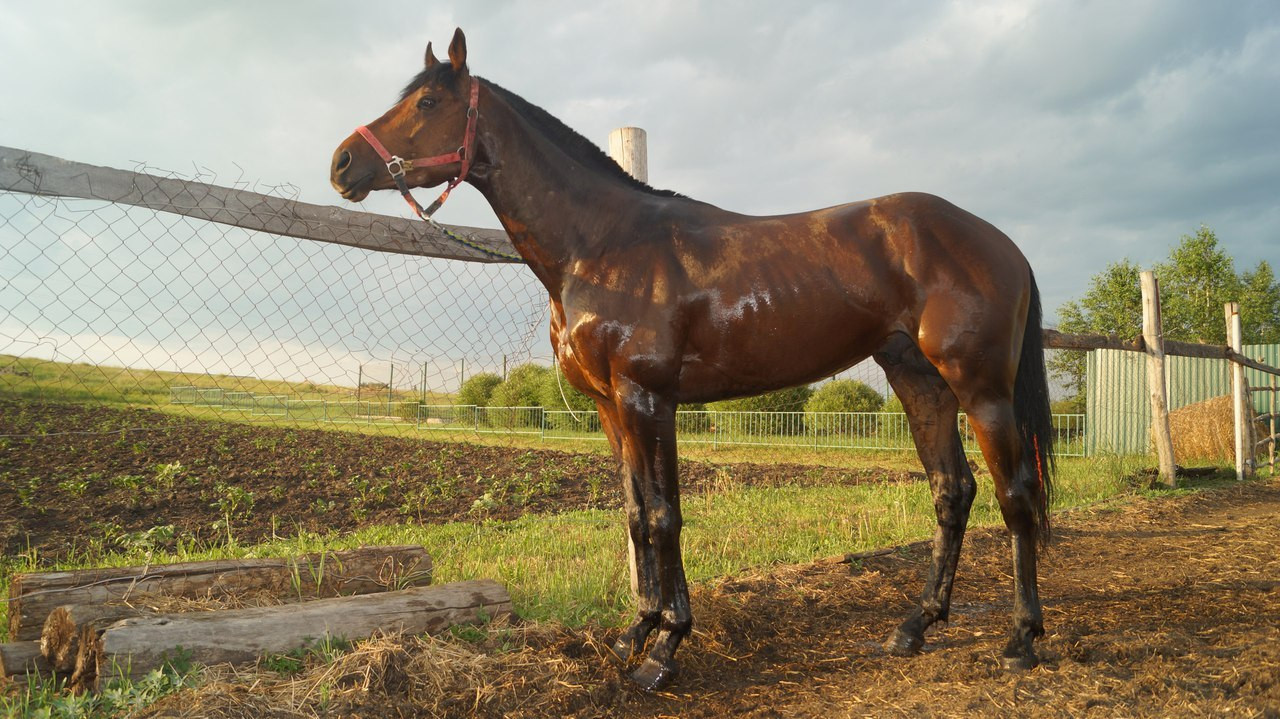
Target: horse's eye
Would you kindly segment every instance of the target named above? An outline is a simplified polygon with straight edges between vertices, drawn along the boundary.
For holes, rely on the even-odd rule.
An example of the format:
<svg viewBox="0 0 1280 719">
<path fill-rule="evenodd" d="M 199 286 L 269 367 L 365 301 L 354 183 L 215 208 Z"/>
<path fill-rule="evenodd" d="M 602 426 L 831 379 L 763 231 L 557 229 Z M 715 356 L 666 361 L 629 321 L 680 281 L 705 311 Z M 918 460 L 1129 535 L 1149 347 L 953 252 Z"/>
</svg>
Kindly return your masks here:
<svg viewBox="0 0 1280 719">
<path fill-rule="evenodd" d="M 427 110 L 433 108 L 437 104 L 436 100 L 430 97 L 423 97 L 418 100 L 417 107 L 421 110 Z"/>
</svg>

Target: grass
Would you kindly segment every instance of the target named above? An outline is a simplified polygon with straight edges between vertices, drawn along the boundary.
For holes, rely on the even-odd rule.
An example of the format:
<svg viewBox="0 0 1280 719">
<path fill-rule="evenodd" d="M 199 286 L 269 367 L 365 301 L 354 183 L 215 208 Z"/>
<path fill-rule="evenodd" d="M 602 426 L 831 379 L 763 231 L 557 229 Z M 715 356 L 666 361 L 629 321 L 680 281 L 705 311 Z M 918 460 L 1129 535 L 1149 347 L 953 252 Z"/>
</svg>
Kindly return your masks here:
<svg viewBox="0 0 1280 719">
<path fill-rule="evenodd" d="M 286 395 L 292 398 L 346 400 L 354 398 L 355 389 L 347 387 L 227 375 L 119 368 L 81 363 L 70 363 L 0 354 L 0 391 L 4 396 L 19 399 L 62 402 L 87 402 L 105 405 L 164 409 L 169 406 L 172 387 L 189 386 L 216 387 L 237 392 L 250 392 L 261 395 Z M 365 400 L 376 394 L 375 400 L 385 398 L 385 392 L 365 391 Z M 437 393 L 432 401 L 446 401 L 450 396 Z M 419 395 L 414 394 L 395 399 L 416 399 Z"/>
<path fill-rule="evenodd" d="M 9 575 L 21 571 L 172 562 L 234 557 L 285 556 L 382 544 L 422 544 L 435 559 L 437 582 L 487 577 L 498 579 L 510 588 L 518 614 L 529 618 L 553 620 L 570 625 L 615 621 L 628 605 L 628 575 L 621 512 L 585 510 L 547 516 L 531 514 L 512 521 L 456 522 L 437 525 L 402 524 L 371 526 L 340 536 L 301 534 L 253 546 L 202 547 L 180 544 L 176 552 L 158 553 L 142 542 L 133 551 L 83 555 L 56 567 L 43 566 L 35 556 L 14 557 L 0 572 L 0 593 L 6 592 Z M 682 541 L 689 580 L 704 581 L 777 563 L 799 563 L 822 557 L 904 543 L 931 537 L 935 524 L 929 487 L 923 482 L 845 486 L 754 488 L 729 484 L 714 492 L 683 498 L 685 522 Z M 1126 495 L 1130 489 L 1124 478 L 1146 462 L 1137 457 L 1063 461 L 1056 485 L 1055 508 L 1077 507 Z M 990 480 L 982 477 L 971 520 L 972 527 L 1001 522 Z M 0 626 L 8 626 L 4 606 L 0 604 Z"/>
<path fill-rule="evenodd" d="M 159 554 L 141 545 L 133 551 L 80 556 L 57 567 L 41 566 L 37 556 L 10 557 L 0 571 L 0 596 L 5 594 L 12 572 L 102 566 L 123 566 L 234 557 L 281 556 L 345 549 L 372 544 L 422 544 L 434 558 L 436 583 L 485 577 L 497 579 L 509 587 L 518 616 L 579 627 L 587 622 L 613 626 L 626 618 L 632 606 L 621 512 L 592 510 L 545 516 L 530 515 L 511 521 L 425 525 L 404 524 L 372 526 L 344 535 L 299 534 L 251 546 L 200 547 L 180 544 L 177 551 Z M 689 581 L 699 583 L 777 564 L 805 563 L 819 558 L 907 543 L 931 537 L 935 526 L 930 491 L 925 481 L 830 487 L 745 488 L 729 482 L 716 491 L 684 497 L 683 552 Z M 112 716 L 120 707 L 139 706 L 198 680 L 198 673 L 168 669 L 154 677 L 113 687 L 105 700 L 72 699 L 54 683 L 36 683 L 24 694 L 0 700 L 0 710 L 30 712 L 34 716 Z M 1056 482 L 1055 510 L 1121 501 L 1148 491 L 1134 489 L 1127 477 L 1151 462 L 1144 457 L 1063 460 Z M 979 477 L 979 493 L 972 512 L 970 527 L 1000 524 L 1000 515 L 989 478 Z M 7 627 L 6 606 L 0 603 L 0 627 Z"/>
</svg>

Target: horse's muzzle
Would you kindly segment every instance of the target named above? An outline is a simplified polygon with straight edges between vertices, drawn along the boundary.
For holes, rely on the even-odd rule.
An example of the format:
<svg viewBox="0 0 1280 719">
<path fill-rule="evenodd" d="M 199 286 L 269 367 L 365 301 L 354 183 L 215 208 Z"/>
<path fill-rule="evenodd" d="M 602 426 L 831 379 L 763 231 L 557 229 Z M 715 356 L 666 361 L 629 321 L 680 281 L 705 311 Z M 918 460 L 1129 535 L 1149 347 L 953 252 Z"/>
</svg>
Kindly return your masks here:
<svg viewBox="0 0 1280 719">
<path fill-rule="evenodd" d="M 356 177 L 352 177 L 352 154 L 341 146 L 334 154 L 331 170 L 331 184 L 344 199 L 355 202 L 363 200 L 370 192 L 374 175 L 371 171 Z"/>
</svg>

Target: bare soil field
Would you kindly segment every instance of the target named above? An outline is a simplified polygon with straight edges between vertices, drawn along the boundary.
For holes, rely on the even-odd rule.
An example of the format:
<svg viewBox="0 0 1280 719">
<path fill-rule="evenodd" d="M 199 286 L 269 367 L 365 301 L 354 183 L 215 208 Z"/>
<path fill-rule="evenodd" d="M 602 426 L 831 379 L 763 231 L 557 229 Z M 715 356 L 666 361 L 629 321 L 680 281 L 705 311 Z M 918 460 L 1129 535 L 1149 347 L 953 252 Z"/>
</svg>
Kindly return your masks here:
<svg viewBox="0 0 1280 719">
<path fill-rule="evenodd" d="M 48 560 L 66 556 L 88 537 L 119 547 L 156 526 L 172 526 L 172 533 L 158 534 L 160 545 L 182 537 L 215 543 L 226 540 L 226 528 L 214 525 L 229 518 L 234 539 L 246 545 L 280 533 L 346 531 L 358 526 L 402 522 L 480 521 L 575 509 L 620 507 L 622 499 L 614 462 L 608 456 L 491 446 L 202 420 L 142 409 L 0 400 L 0 436 L 0 474 L 0 556 L 32 550 Z M 698 493 L 730 479 L 735 485 L 818 484 L 822 485 L 909 480 L 910 475 L 872 467 L 858 470 L 778 464 L 714 464 L 684 461 L 681 468 L 685 493 Z M 475 501 L 486 494 L 492 499 L 478 508 Z"/>
<path fill-rule="evenodd" d="M 262 671 L 216 677 L 203 687 L 166 698 L 146 713 L 156 717 L 553 717 L 1275 717 L 1280 716 L 1280 559 L 1280 482 L 1268 480 L 1057 516 L 1056 540 L 1041 573 L 1048 635 L 1039 643 L 1043 665 L 1022 673 L 1000 670 L 997 659 L 1010 618 L 1009 554 L 1003 532 L 985 529 L 971 532 L 959 573 L 951 623 L 933 631 L 922 656 L 905 659 L 885 655 L 879 644 L 906 611 L 920 585 L 928 548 L 920 544 L 851 564 L 834 561 L 785 567 L 695 588 L 695 634 L 682 650 L 683 673 L 669 692 L 646 694 L 632 688 L 606 650 L 613 630 L 514 625 L 468 640 L 394 637 L 370 640 L 334 663 L 318 665 L 293 678 Z"/>
</svg>

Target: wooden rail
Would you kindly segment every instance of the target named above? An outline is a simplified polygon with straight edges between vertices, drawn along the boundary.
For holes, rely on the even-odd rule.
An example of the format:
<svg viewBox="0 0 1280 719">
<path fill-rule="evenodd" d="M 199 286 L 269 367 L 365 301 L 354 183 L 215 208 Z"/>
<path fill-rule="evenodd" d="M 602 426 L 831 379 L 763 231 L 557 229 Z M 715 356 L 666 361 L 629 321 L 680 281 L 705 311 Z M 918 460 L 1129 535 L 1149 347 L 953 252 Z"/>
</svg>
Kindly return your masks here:
<svg viewBox="0 0 1280 719">
<path fill-rule="evenodd" d="M 99 200 L 162 211 L 274 234 L 343 245 L 376 251 L 488 263 L 510 263 L 514 261 L 492 257 L 451 240 L 443 232 L 425 222 L 301 202 L 233 188 L 73 162 L 45 154 L 0 146 L 0 190 L 38 195 Z M 505 232 L 500 230 L 447 225 L 447 229 L 491 250 L 513 255 L 514 251 Z"/>
<path fill-rule="evenodd" d="M 1046 328 L 1042 333 L 1045 349 L 1080 350 L 1112 349 L 1139 352 L 1145 352 L 1147 348 L 1145 341 L 1140 335 L 1133 338 L 1123 338 L 1113 335 L 1081 334 L 1069 334 Z M 1164 354 L 1207 359 L 1224 359 L 1265 373 L 1280 376 L 1280 368 L 1264 364 L 1232 350 L 1226 346 L 1164 340 Z"/>
</svg>

